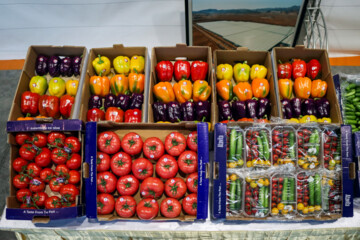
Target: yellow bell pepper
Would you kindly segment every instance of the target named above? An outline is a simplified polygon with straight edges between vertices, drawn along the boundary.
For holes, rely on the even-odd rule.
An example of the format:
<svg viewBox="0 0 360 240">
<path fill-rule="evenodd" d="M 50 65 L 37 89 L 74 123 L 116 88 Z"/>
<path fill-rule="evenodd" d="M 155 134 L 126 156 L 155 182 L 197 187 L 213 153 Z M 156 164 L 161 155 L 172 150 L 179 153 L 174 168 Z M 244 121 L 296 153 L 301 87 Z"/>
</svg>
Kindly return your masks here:
<svg viewBox="0 0 360 240">
<path fill-rule="evenodd" d="M 196 102 L 201 101 L 205 101 L 208 99 L 211 94 L 211 88 L 206 81 L 202 80 L 198 80 L 194 82 L 193 87 L 193 100 Z"/>
<path fill-rule="evenodd" d="M 77 92 L 78 86 L 79 81 L 77 80 L 68 80 L 66 83 L 66 91 L 67 95 L 74 96 L 75 96 Z"/>
<path fill-rule="evenodd" d="M 191 99 L 193 89 L 191 81 L 187 80 L 182 80 L 176 83 L 175 83 L 173 87 L 175 95 L 176 98 L 179 103 L 184 103 L 190 99 Z"/>
<path fill-rule="evenodd" d="M 295 118 L 291 118 L 286 121 L 289 123 L 299 123 L 299 120 Z"/>
<path fill-rule="evenodd" d="M 318 122 L 321 123 L 331 123 L 331 119 L 329 118 L 323 117 L 325 118 L 322 118 L 318 119 Z"/>
<path fill-rule="evenodd" d="M 142 56 L 135 55 L 131 57 L 130 64 L 130 71 L 132 72 L 139 73 L 143 73 L 144 71 L 144 67 L 145 61 L 143 56 Z"/>
<path fill-rule="evenodd" d="M 231 80 L 233 75 L 233 69 L 231 65 L 229 64 L 221 64 L 217 66 L 217 72 L 216 70 L 217 79 L 219 80 L 228 79 L 226 80 Z"/>
<path fill-rule="evenodd" d="M 243 64 L 239 63 L 237 63 L 234 67 L 234 77 L 237 83 L 240 82 L 245 82 L 249 80 L 250 72 L 250 67 L 247 63 L 247 61 L 246 60 Z"/>
<path fill-rule="evenodd" d="M 101 75 L 105 76 L 109 74 L 110 72 L 110 65 L 111 65 L 110 61 L 107 57 L 98 55 L 98 57 L 93 60 L 92 64 L 95 71 L 97 75 Z"/>
<path fill-rule="evenodd" d="M 157 99 L 164 103 L 168 103 L 175 100 L 175 96 L 173 88 L 170 82 L 160 82 L 153 87 L 153 92 Z"/>
<path fill-rule="evenodd" d="M 256 78 L 265 78 L 267 73 L 267 68 L 265 66 L 257 64 L 253 65 L 252 64 L 251 70 L 250 77 L 252 80 Z"/>
<path fill-rule="evenodd" d="M 157 121 L 159 122 L 155 122 L 158 123 L 172 123 L 168 121 Z"/>
<path fill-rule="evenodd" d="M 130 69 L 130 59 L 126 56 L 117 56 L 113 61 L 113 65 L 116 72 L 120 74 L 124 74 L 127 75 L 129 73 Z"/>
<path fill-rule="evenodd" d="M 299 123 L 306 123 L 313 122 L 317 122 L 317 118 L 313 115 L 306 115 L 304 116 L 299 119 Z"/>
</svg>

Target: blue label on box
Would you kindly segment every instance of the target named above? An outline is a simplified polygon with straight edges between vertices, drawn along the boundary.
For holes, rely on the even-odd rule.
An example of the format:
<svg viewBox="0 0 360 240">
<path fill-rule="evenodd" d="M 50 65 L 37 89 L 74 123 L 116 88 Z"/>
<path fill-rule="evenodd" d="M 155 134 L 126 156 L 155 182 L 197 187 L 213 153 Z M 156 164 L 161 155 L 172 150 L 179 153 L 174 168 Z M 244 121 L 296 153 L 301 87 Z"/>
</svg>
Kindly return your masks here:
<svg viewBox="0 0 360 240">
<path fill-rule="evenodd" d="M 62 119 L 56 120 L 56 119 L 52 121 L 54 122 L 48 123 L 39 123 L 34 120 L 26 121 L 8 121 L 7 124 L 7 131 L 8 133 L 13 132 L 17 132 L 38 131 L 83 131 L 82 126 L 83 128 L 82 121 L 80 120 L 74 119 L 64 120 L 60 120 Z"/>
<path fill-rule="evenodd" d="M 353 148 L 352 143 L 353 145 L 352 138 L 352 129 L 350 125 L 342 125 L 341 128 L 341 142 L 342 148 L 341 148 L 343 163 L 344 161 L 344 159 L 352 159 L 353 157 Z M 348 167 L 348 162 L 347 165 L 344 167 Z"/>
<path fill-rule="evenodd" d="M 349 168 L 345 167 L 343 167 L 343 217 L 353 217 L 354 213 L 353 215 L 353 179 L 352 181 L 349 177 Z"/>
<path fill-rule="evenodd" d="M 333 78 L 336 94 L 338 100 L 339 98 L 339 103 L 341 115 L 342 115 L 342 102 L 341 93 L 340 82 L 340 78 L 338 74 L 337 74 L 333 76 Z"/>
<path fill-rule="evenodd" d="M 354 138 L 354 143 L 355 157 L 360 157 L 360 132 L 356 132 L 353 134 Z"/>
<path fill-rule="evenodd" d="M 49 217 L 51 221 L 52 220 L 71 218 L 75 218 L 83 215 L 83 208 L 84 208 L 82 205 L 75 207 L 58 208 L 52 209 L 22 209 L 6 208 L 6 219 L 15 220 L 33 220 L 34 217 Z"/>
</svg>

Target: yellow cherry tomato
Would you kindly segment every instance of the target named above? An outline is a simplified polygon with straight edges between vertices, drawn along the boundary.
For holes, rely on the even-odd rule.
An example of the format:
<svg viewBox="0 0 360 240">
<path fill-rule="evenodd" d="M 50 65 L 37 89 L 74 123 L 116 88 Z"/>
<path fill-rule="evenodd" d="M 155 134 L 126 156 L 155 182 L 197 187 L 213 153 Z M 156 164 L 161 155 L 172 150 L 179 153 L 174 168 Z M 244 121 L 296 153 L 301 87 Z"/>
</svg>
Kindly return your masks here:
<svg viewBox="0 0 360 240">
<path fill-rule="evenodd" d="M 237 179 L 237 175 L 235 174 L 231 174 L 230 177 L 231 182 L 232 181 L 236 181 Z"/>
<path fill-rule="evenodd" d="M 276 208 L 272 208 L 271 213 L 274 215 L 278 215 L 279 214 L 279 210 Z"/>
<path fill-rule="evenodd" d="M 303 203 L 298 203 L 297 206 L 297 210 L 301 211 L 305 208 L 304 207 Z"/>
</svg>

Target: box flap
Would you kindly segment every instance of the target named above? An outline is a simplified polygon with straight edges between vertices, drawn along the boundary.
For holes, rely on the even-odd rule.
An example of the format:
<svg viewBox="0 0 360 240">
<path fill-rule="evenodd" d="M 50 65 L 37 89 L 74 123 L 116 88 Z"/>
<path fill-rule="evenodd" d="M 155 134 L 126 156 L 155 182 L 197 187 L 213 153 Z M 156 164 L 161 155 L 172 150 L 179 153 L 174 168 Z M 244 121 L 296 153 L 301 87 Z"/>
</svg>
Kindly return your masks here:
<svg viewBox="0 0 360 240">
<path fill-rule="evenodd" d="M 34 120 L 26 121 L 8 121 L 7 124 L 7 131 L 8 133 L 13 132 L 17 132 L 38 131 L 81 131 L 83 126 L 81 120 L 74 119 L 64 120 L 58 120 L 54 119 L 53 122 L 48 123 L 44 122 L 38 122 Z"/>
</svg>

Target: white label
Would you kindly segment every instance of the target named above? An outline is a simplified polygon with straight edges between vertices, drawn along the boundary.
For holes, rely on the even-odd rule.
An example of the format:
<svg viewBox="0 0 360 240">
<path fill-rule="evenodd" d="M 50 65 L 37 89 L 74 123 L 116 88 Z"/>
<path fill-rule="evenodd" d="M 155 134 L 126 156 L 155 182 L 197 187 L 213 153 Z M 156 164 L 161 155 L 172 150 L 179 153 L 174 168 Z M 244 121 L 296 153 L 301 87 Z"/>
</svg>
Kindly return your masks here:
<svg viewBox="0 0 360 240">
<path fill-rule="evenodd" d="M 125 60 L 123 61 L 127 62 L 129 61 L 125 58 Z"/>
<path fill-rule="evenodd" d="M 173 202 L 169 199 L 168 201 L 167 199 L 167 203 L 170 204 Z"/>
<path fill-rule="evenodd" d="M 185 81 L 184 80 L 183 85 L 187 85 L 187 82 Z"/>
<path fill-rule="evenodd" d="M 135 57 L 134 55 L 134 59 L 137 59 L 136 55 Z"/>
<path fill-rule="evenodd" d="M 174 133 L 170 133 L 172 134 L 169 136 L 174 137 Z"/>
<path fill-rule="evenodd" d="M 129 182 L 132 182 L 133 179 L 130 177 L 128 179 Z"/>
<path fill-rule="evenodd" d="M 104 179 L 108 179 L 109 177 L 110 176 L 106 175 L 105 174 Z"/>
<path fill-rule="evenodd" d="M 223 66 L 222 71 L 223 72 L 226 70 Z"/>
<path fill-rule="evenodd" d="M 54 83 L 57 83 L 59 81 L 56 79 L 55 78 Z"/>
<path fill-rule="evenodd" d="M 171 183 L 174 183 L 176 181 L 173 179 L 171 179 Z"/>
<path fill-rule="evenodd" d="M 308 181 L 309 183 L 314 181 L 314 179 L 311 175 L 308 179 Z"/>
<path fill-rule="evenodd" d="M 36 84 L 34 83 L 31 85 L 34 87 L 36 87 Z"/>
<path fill-rule="evenodd" d="M 104 156 L 101 154 L 99 156 L 100 159 L 103 159 Z"/>
<path fill-rule="evenodd" d="M 189 154 L 185 157 L 190 158 L 192 156 Z"/>
<path fill-rule="evenodd" d="M 106 133 L 105 132 L 104 137 L 108 137 L 108 134 Z"/>
<path fill-rule="evenodd" d="M 152 154 L 151 153 L 150 158 L 154 158 L 154 155 Z"/>
<path fill-rule="evenodd" d="M 75 88 L 76 84 L 75 81 L 74 83 L 73 81 L 72 86 L 74 86 Z"/>
<path fill-rule="evenodd" d="M 165 86 L 161 89 L 166 90 L 167 90 L 167 86 L 166 88 Z"/>
</svg>

